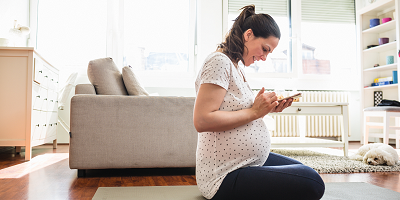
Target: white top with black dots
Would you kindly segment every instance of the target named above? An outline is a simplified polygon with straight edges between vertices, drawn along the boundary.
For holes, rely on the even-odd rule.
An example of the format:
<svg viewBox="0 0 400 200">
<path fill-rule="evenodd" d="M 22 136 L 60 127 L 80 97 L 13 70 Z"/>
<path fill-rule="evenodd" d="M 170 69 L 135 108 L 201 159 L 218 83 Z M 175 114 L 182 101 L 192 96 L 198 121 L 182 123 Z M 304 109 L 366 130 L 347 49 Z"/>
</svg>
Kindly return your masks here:
<svg viewBox="0 0 400 200">
<path fill-rule="evenodd" d="M 205 198 L 210 199 L 215 195 L 226 175 L 236 169 L 251 166 L 260 166 L 264 164 L 268 157 L 270 149 L 270 136 L 267 128 L 262 118 L 260 118 L 249 123 L 230 130 L 219 132 L 202 132 L 198 134 L 198 139 L 196 155 L 196 180 L 200 191 Z M 221 104 L 219 110 L 224 111 L 235 111 L 253 107 L 254 95 L 247 82 L 243 81 L 244 73 L 240 67 L 236 68 L 229 58 L 225 54 L 218 52 L 214 52 L 207 57 L 202 68 L 199 72 L 195 85 L 196 95 L 201 84 L 206 83 L 211 83 L 222 87 L 227 91 Z"/>
</svg>

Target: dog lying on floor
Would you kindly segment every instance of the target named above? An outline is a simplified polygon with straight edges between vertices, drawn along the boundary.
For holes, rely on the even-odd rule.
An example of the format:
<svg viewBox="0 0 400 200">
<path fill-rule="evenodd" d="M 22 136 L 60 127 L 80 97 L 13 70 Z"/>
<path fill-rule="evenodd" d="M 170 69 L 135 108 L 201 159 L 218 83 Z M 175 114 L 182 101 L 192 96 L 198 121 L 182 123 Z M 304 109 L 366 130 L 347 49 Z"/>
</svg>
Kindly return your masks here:
<svg viewBox="0 0 400 200">
<path fill-rule="evenodd" d="M 395 149 L 389 145 L 381 143 L 372 143 L 370 144 L 364 145 L 358 149 L 357 153 L 351 156 L 350 155 L 350 159 L 361 161 L 362 161 L 367 164 L 372 165 L 385 165 L 391 166 L 396 165 L 399 160 L 399 157 Z"/>
</svg>

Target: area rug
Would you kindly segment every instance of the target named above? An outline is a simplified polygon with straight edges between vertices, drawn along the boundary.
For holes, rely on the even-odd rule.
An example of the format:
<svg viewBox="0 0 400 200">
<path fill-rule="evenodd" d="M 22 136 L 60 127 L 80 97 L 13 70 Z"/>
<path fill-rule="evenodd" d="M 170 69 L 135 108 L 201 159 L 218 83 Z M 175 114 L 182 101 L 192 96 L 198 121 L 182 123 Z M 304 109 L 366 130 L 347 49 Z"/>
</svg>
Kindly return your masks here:
<svg viewBox="0 0 400 200">
<path fill-rule="evenodd" d="M 206 200 L 201 195 L 197 187 L 198 186 L 140 186 L 138 187 L 99 187 L 94 195 L 93 200 L 165 200 Z M 391 190 L 366 183 L 356 182 L 346 182 L 344 183 L 326 183 L 326 189 L 322 200 L 374 200 L 380 199 L 391 200 L 396 200 L 400 199 L 400 194 Z"/>
<path fill-rule="evenodd" d="M 394 166 L 385 166 L 381 165 L 377 166 L 368 165 L 360 161 L 352 160 L 347 157 L 342 156 L 338 156 L 321 153 L 313 151 L 300 149 L 272 149 L 271 152 L 272 152 L 287 156 L 299 161 L 305 165 L 309 166 L 315 170 L 319 173 L 343 173 L 366 172 L 379 172 L 400 171 L 400 163 Z"/>
</svg>

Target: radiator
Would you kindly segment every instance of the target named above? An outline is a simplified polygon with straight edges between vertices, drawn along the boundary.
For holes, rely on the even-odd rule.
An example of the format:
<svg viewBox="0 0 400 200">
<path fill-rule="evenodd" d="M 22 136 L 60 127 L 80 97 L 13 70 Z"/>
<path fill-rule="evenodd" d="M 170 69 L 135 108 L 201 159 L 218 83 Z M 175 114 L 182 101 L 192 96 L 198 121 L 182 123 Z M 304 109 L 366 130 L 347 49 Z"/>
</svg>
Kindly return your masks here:
<svg viewBox="0 0 400 200">
<path fill-rule="evenodd" d="M 275 129 L 270 130 L 271 136 L 276 137 L 296 137 L 300 136 L 300 128 L 305 129 L 305 137 L 337 137 L 341 136 L 341 130 L 342 132 L 340 116 L 305 116 L 303 117 L 291 115 L 275 115 L 271 116 L 275 121 L 276 124 Z M 323 91 L 298 91 L 302 93 L 302 96 L 299 100 L 299 102 L 349 102 L 349 92 Z M 288 96 L 290 92 L 286 92 L 283 96 Z"/>
</svg>

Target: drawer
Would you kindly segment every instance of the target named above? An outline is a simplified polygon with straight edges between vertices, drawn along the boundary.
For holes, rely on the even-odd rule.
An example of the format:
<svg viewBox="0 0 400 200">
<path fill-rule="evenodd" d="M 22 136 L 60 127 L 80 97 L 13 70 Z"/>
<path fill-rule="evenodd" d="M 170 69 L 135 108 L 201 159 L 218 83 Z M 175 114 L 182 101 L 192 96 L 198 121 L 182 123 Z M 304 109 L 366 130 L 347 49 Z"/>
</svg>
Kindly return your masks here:
<svg viewBox="0 0 400 200">
<path fill-rule="evenodd" d="M 40 116 L 40 125 L 42 126 L 42 130 L 40 136 L 39 140 L 40 139 L 44 139 L 46 135 L 46 131 L 48 127 L 47 118 L 47 112 L 41 111 Z"/>
<path fill-rule="evenodd" d="M 48 90 L 48 98 L 49 100 L 48 105 L 46 110 L 49 111 L 57 111 L 57 107 L 58 103 L 57 98 L 57 93 L 51 90 Z"/>
<path fill-rule="evenodd" d="M 50 73 L 49 69 L 46 67 L 44 67 L 43 70 L 43 77 L 41 85 L 43 87 L 48 88 Z"/>
<path fill-rule="evenodd" d="M 40 106 L 40 110 L 45 111 L 47 110 L 48 104 L 49 103 L 48 90 L 42 87 L 41 86 L 40 93 L 40 97 L 42 98 L 43 102 L 41 108 Z"/>
<path fill-rule="evenodd" d="M 54 90 L 54 74 L 53 72 L 49 70 L 48 73 L 48 84 L 47 82 L 48 86 L 49 91 L 50 90 Z"/>
<path fill-rule="evenodd" d="M 38 84 L 34 83 L 33 82 L 32 89 L 32 109 L 36 110 L 40 110 L 42 107 L 43 101 L 43 97 L 44 97 L 41 93 L 41 88 Z"/>
<path fill-rule="evenodd" d="M 46 138 L 52 136 L 56 134 L 57 125 L 58 119 L 58 113 L 56 112 L 47 112 L 47 121 L 48 123 L 46 131 Z"/>
<path fill-rule="evenodd" d="M 54 78 L 53 76 L 54 81 L 53 79 L 54 85 L 54 90 L 57 91 L 59 90 L 59 75 L 55 73 L 54 74 Z"/>
<path fill-rule="evenodd" d="M 56 97 L 56 101 L 55 99 L 53 106 L 50 111 L 57 112 L 58 110 L 58 101 Z"/>
<path fill-rule="evenodd" d="M 39 58 L 35 58 L 35 64 L 34 77 L 34 81 L 40 84 L 41 87 L 48 88 L 49 86 L 49 80 L 51 79 L 52 73 L 49 69 L 49 66 L 43 61 Z"/>
<path fill-rule="evenodd" d="M 47 129 L 46 134 L 46 138 L 53 136 L 54 136 L 56 135 L 57 127 L 56 123 L 52 123 L 54 124 L 50 124 Z"/>
<path fill-rule="evenodd" d="M 58 74 L 54 73 L 55 72 L 50 71 L 49 76 L 50 74 L 48 82 L 48 88 L 52 90 L 57 91 L 58 87 Z"/>
<path fill-rule="evenodd" d="M 342 113 L 342 111 L 341 106 L 294 106 L 292 105 L 281 112 L 281 114 L 291 114 L 310 115 L 341 115 Z"/>
<path fill-rule="evenodd" d="M 36 57 L 35 59 L 34 57 L 34 69 L 33 80 L 39 83 L 40 84 L 42 83 L 43 79 L 43 70 L 44 66 L 42 61 L 41 60 L 41 59 Z"/>
<path fill-rule="evenodd" d="M 41 114 L 42 112 L 37 110 L 33 110 L 32 113 L 31 130 L 31 136 L 32 140 L 39 140 L 40 137 L 44 127 L 41 121 Z"/>
</svg>

